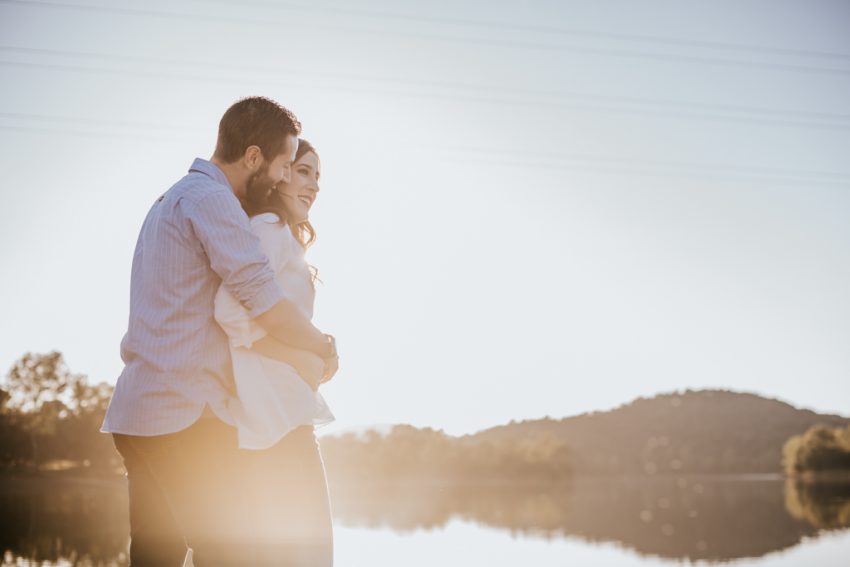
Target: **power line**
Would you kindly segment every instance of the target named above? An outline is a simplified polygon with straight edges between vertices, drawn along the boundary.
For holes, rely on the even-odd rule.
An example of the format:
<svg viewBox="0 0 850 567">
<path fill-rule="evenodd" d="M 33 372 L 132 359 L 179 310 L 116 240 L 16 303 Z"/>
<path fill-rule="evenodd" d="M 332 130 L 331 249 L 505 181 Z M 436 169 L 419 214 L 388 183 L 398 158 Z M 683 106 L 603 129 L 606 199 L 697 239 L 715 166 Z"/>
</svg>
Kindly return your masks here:
<svg viewBox="0 0 850 567">
<path fill-rule="evenodd" d="M 460 37 L 441 34 L 414 32 L 395 32 L 384 29 L 368 30 L 322 24 L 312 24 L 317 28 L 346 33 L 389 36 L 405 39 L 416 39 L 473 45 L 484 45 L 492 47 L 508 47 L 537 50 L 572 52 L 581 54 L 632 59 L 646 59 L 674 63 L 702 64 L 737 68 L 773 70 L 813 74 L 821 74 L 843 76 L 850 76 L 850 70 L 830 67 L 813 67 L 796 64 L 749 61 L 679 54 L 636 52 L 611 49 L 560 45 L 522 41 Z M 133 16 L 142 16 L 181 20 L 223 23 L 243 23 L 262 26 L 271 26 L 277 29 L 283 24 L 291 24 L 287 21 L 238 17 L 227 17 L 196 13 L 167 12 L 143 9 L 55 2 L 44 0 L 0 0 L 0 4 L 11 4 L 36 7 L 119 14 Z"/>
<path fill-rule="evenodd" d="M 623 104 L 635 104 L 696 109 L 709 111 L 764 115 L 776 118 L 785 118 L 789 117 L 830 121 L 850 121 L 850 114 L 844 114 L 786 109 L 770 109 L 741 105 L 700 103 L 665 99 L 651 99 L 594 93 L 584 93 L 564 91 L 541 91 L 462 82 L 438 81 L 430 79 L 406 79 L 346 73 L 334 73 L 300 72 L 287 69 L 286 74 L 311 78 L 343 79 L 358 82 L 373 82 L 405 86 L 458 89 L 484 92 L 490 94 L 530 95 L 536 97 L 563 98 L 579 100 L 585 102 L 597 102 Z M 231 65 L 208 61 L 186 60 L 85 52 L 16 46 L 0 45 L 0 51 L 16 53 L 126 62 L 189 67 L 193 69 L 202 68 L 232 72 L 243 72 L 272 73 L 281 71 L 278 67 L 239 64 Z"/>
<path fill-rule="evenodd" d="M 351 94 L 387 96 L 398 98 L 429 99 L 452 102 L 517 106 L 538 109 L 542 107 L 569 108 L 599 112 L 639 116 L 694 119 L 713 122 L 741 124 L 746 123 L 754 124 L 845 131 L 850 129 L 850 124 L 842 124 L 796 120 L 785 120 L 735 115 L 717 115 L 659 109 L 655 110 L 644 110 L 589 103 L 572 103 L 561 101 L 498 98 L 460 95 L 447 95 L 439 93 L 405 92 L 390 92 L 373 89 L 344 86 L 327 87 L 327 93 L 334 94 L 346 93 Z M 169 73 L 158 71 L 131 71 L 124 69 L 107 69 L 65 65 L 0 61 L 0 65 L 26 67 L 112 76 L 117 75 L 181 80 L 225 84 L 229 85 L 233 83 L 233 77 L 212 77 L 195 74 Z M 266 84 L 300 89 L 311 88 L 306 85 L 264 78 Z"/>
<path fill-rule="evenodd" d="M 465 165 L 484 165 L 491 167 L 527 168 L 532 167 L 547 169 L 636 176 L 690 179 L 715 179 L 731 181 L 744 181 L 756 183 L 777 185 L 830 186 L 845 188 L 850 188 L 850 178 L 833 180 L 821 179 L 810 179 L 795 177 L 785 177 L 774 175 L 757 175 L 735 174 L 706 171 L 695 173 L 673 169 L 651 169 L 636 167 L 614 167 L 592 164 L 574 164 L 552 161 L 536 162 L 506 159 L 502 160 L 493 160 L 478 158 L 458 158 L 450 157 L 446 160 Z"/>
<path fill-rule="evenodd" d="M 119 139 L 153 141 L 172 141 L 185 138 L 183 136 L 149 134 L 134 132 L 130 133 L 126 132 L 112 131 L 89 131 L 70 128 L 44 127 L 21 125 L 0 124 L 0 130 L 53 135 L 57 134 L 96 139 L 100 140 L 105 139 Z"/>
<path fill-rule="evenodd" d="M 333 93 L 341 92 L 387 96 L 444 100 L 458 102 L 536 107 L 565 107 L 619 114 L 696 119 L 717 122 L 750 123 L 844 131 L 850 129 L 850 115 L 808 111 L 762 109 L 737 105 L 722 105 L 559 91 L 539 92 L 464 83 L 438 82 L 416 79 L 409 80 L 343 75 L 344 80 L 368 84 L 365 88 L 339 83 L 339 76 L 330 74 L 286 72 L 297 77 L 330 79 L 338 84 L 322 87 Z M 267 78 L 271 73 L 279 70 L 269 67 L 245 67 L 203 62 L 75 52 L 61 52 L 53 50 L 0 46 L 0 51 L 122 62 L 127 62 L 188 67 L 190 72 L 139 69 L 90 67 L 61 63 L 43 63 L 0 60 L 0 65 L 70 71 L 92 74 L 118 75 L 233 84 L 233 72 L 261 73 L 266 83 L 295 88 L 308 88 L 307 85 Z M 391 92 L 368 86 L 369 81 L 416 88 L 416 92 Z M 473 94 L 461 93 L 422 92 L 423 87 L 433 89 L 471 90 Z M 213 77 L 197 73 L 201 70 L 228 71 L 227 77 Z"/>
<path fill-rule="evenodd" d="M 830 171 L 794 170 L 754 166 L 743 166 L 720 163 L 703 163 L 612 157 L 599 155 L 454 146 L 438 146 L 402 143 L 397 145 L 447 154 L 447 160 L 468 164 L 485 164 L 490 166 L 533 167 L 670 177 L 737 179 L 794 184 L 850 186 L 850 174 Z M 164 131 L 156 126 L 148 127 L 146 132 L 129 132 L 89 131 L 77 129 L 91 124 L 98 128 L 106 126 L 140 126 L 140 123 L 122 121 L 42 115 L 16 115 L 12 113 L 0 113 L 0 118 L 51 124 L 47 127 L 15 124 L 0 124 L 0 129 L 44 133 L 54 133 L 97 138 L 119 138 L 148 140 L 179 139 L 186 137 L 172 131 Z M 69 123 L 79 127 L 74 129 L 52 126 Z M 453 158 L 461 154 L 464 158 Z"/>
<path fill-rule="evenodd" d="M 162 123 L 142 122 L 121 120 L 94 118 L 87 118 L 71 117 L 30 113 L 22 113 L 0 112 L 0 118 L 11 119 L 21 119 L 31 121 L 39 122 L 79 124 L 101 126 L 116 126 L 147 129 L 162 130 L 169 130 L 177 132 L 182 131 L 180 126 L 170 123 Z"/>
<path fill-rule="evenodd" d="M 417 15 L 394 12 L 378 12 L 341 6 L 332 7 L 296 4 L 241 0 L 239 5 L 246 5 L 277 9 L 302 11 L 318 13 L 344 14 L 379 19 L 395 20 L 455 25 L 492 30 L 499 30 L 549 34 L 563 36 L 598 38 L 608 40 L 639 42 L 670 46 L 682 46 L 775 55 L 832 59 L 850 61 L 850 54 L 814 50 L 792 49 L 769 46 L 654 36 L 569 28 L 546 25 L 473 20 L 462 18 L 453 18 L 425 15 Z M 209 4 L 227 4 L 232 0 L 195 0 L 195 2 Z"/>
<path fill-rule="evenodd" d="M 756 166 L 742 166 L 719 163 L 708 163 L 620 158 L 588 154 L 566 154 L 554 152 L 515 150 L 461 146 L 441 146 L 440 150 L 453 153 L 476 153 L 484 155 L 501 156 L 516 158 L 556 160 L 571 160 L 628 166 L 654 167 L 701 171 L 716 171 L 754 175 L 778 175 L 782 177 L 814 177 L 821 178 L 826 181 L 837 180 L 843 183 L 850 182 L 850 173 L 827 171 L 799 170 L 790 170 Z"/>
</svg>

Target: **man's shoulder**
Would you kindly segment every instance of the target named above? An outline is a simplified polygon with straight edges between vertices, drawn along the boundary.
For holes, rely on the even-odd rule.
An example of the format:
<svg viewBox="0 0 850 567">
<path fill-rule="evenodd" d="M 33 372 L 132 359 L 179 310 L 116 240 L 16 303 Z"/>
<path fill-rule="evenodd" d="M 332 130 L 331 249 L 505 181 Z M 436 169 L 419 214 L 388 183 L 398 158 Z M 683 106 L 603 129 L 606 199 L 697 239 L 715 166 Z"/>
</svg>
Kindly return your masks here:
<svg viewBox="0 0 850 567">
<path fill-rule="evenodd" d="M 229 186 L 219 182 L 202 173 L 194 171 L 191 171 L 175 184 L 169 191 L 175 198 L 186 200 L 193 204 L 197 204 L 203 200 L 212 196 L 236 200 L 236 198 Z"/>
</svg>

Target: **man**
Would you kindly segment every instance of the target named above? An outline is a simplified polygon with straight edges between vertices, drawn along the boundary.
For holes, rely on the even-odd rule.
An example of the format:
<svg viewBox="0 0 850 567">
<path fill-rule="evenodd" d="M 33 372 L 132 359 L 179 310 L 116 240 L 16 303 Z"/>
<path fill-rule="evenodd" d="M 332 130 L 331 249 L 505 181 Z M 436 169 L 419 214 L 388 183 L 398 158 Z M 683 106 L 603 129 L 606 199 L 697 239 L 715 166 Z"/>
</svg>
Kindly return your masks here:
<svg viewBox="0 0 850 567">
<path fill-rule="evenodd" d="M 210 161 L 196 159 L 187 174 L 153 204 L 143 224 L 133 258 L 129 326 L 120 348 L 124 364 L 101 431 L 112 433 L 127 470 L 130 498 L 131 562 L 134 567 L 182 565 L 188 543 L 196 566 L 249 564 L 251 518 L 246 516 L 236 433 L 225 405 L 234 392 L 227 337 L 213 319 L 213 300 L 219 285 L 224 285 L 274 338 L 322 358 L 304 372 L 332 373 L 337 363 L 333 338 L 318 331 L 282 293 L 239 202 L 250 191 L 269 191 L 280 181 L 288 181 L 301 126 L 292 113 L 268 98 L 252 97 L 238 101 L 222 116 L 215 153 Z"/>
</svg>

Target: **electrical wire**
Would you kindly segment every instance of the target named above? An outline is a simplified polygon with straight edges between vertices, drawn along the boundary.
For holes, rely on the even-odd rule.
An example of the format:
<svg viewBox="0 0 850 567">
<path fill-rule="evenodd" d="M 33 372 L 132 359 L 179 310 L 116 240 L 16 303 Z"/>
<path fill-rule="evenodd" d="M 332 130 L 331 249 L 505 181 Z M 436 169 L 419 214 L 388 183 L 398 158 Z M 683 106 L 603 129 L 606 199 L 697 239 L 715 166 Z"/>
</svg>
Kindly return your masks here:
<svg viewBox="0 0 850 567">
<path fill-rule="evenodd" d="M 795 170 L 716 163 L 699 163 L 627 158 L 584 154 L 469 147 L 424 145 L 399 142 L 396 146 L 442 154 L 446 160 L 459 163 L 506 167 L 530 167 L 665 177 L 728 179 L 800 185 L 825 185 L 850 187 L 850 173 L 826 171 Z M 178 139 L 185 138 L 172 130 L 142 123 L 33 114 L 0 113 L 0 119 L 35 122 L 38 126 L 0 123 L 0 129 L 41 133 L 50 133 L 99 138 L 115 138 L 149 140 Z M 143 132 L 126 131 L 127 126 L 144 128 Z M 102 127 L 122 127 L 121 131 L 103 131 Z M 78 128 L 92 125 L 99 130 L 87 131 Z M 76 129 L 64 128 L 65 124 L 72 124 Z M 43 122 L 53 126 L 42 127 Z"/>
<path fill-rule="evenodd" d="M 850 115 L 810 111 L 765 109 L 735 105 L 722 105 L 559 91 L 544 92 L 460 83 L 442 82 L 431 83 L 421 79 L 392 79 L 350 75 L 341 76 L 343 80 L 368 85 L 363 87 L 339 81 L 338 75 L 287 71 L 286 75 L 306 79 L 328 79 L 337 83 L 319 87 L 302 82 L 269 78 L 277 69 L 269 67 L 227 65 L 223 64 L 117 55 L 113 54 L 106 55 L 9 46 L 0 46 L 0 51 L 22 54 L 48 55 L 65 58 L 74 57 L 88 60 L 157 65 L 157 70 L 129 69 L 125 66 L 108 68 L 55 63 L 0 60 L 0 66 L 8 66 L 77 72 L 91 74 L 114 75 L 232 84 L 235 73 L 248 74 L 247 80 L 262 80 L 265 84 L 296 88 L 321 88 L 330 93 L 346 93 L 426 99 L 435 99 L 454 102 L 519 106 L 530 108 L 559 107 L 629 115 L 694 119 L 717 122 L 748 123 L 843 131 L 850 129 Z M 414 91 L 402 92 L 370 87 L 368 82 L 379 82 L 404 88 L 414 87 Z M 202 73 L 206 70 L 226 72 L 226 75 L 212 76 Z M 161 66 L 184 67 L 184 70 L 163 70 Z M 440 89 L 460 91 L 444 93 Z"/>
<path fill-rule="evenodd" d="M 478 38 L 406 31 L 400 32 L 384 29 L 361 29 L 323 24 L 312 24 L 317 28 L 338 32 L 367 35 L 371 38 L 380 35 L 409 40 L 414 39 L 449 43 L 537 50 L 570 52 L 579 54 L 634 59 L 645 59 L 671 63 L 701 64 L 734 68 L 755 69 L 842 76 L 850 76 L 850 69 L 830 67 L 818 67 L 789 63 L 762 62 L 681 54 L 642 52 L 590 47 L 572 46 L 514 40 Z M 45 0 L 0 0 L 0 4 L 11 4 L 25 6 L 118 14 L 130 16 L 143 16 L 197 22 L 236 23 L 278 28 L 292 23 L 287 20 L 248 18 L 241 16 L 218 16 L 207 14 L 179 12 L 97 5 L 56 2 Z"/>
<path fill-rule="evenodd" d="M 776 47 L 714 41 L 664 37 L 559 27 L 550 25 L 474 20 L 463 18 L 453 18 L 425 15 L 418 15 L 394 12 L 378 12 L 337 5 L 331 7 L 323 6 L 249 0 L 239 0 L 239 6 L 251 6 L 279 10 L 291 10 L 316 13 L 343 14 L 378 19 L 419 22 L 443 25 L 457 25 L 488 30 L 496 30 L 547 34 L 563 36 L 646 43 L 678 47 L 691 47 L 797 57 L 821 58 L 843 61 L 850 61 L 850 54 L 815 50 L 792 49 Z M 197 3 L 206 4 L 232 4 L 232 0 L 193 0 Z"/>
</svg>

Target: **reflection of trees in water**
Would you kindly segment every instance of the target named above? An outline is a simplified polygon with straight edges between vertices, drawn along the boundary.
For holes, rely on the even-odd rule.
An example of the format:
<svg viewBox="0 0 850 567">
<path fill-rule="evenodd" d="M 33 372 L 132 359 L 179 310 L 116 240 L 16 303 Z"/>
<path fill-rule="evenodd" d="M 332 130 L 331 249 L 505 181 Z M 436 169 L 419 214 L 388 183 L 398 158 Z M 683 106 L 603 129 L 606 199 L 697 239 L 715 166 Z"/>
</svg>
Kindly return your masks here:
<svg viewBox="0 0 850 567">
<path fill-rule="evenodd" d="M 3 552 L 10 552 L 15 557 L 23 557 L 38 563 L 63 560 L 75 565 L 127 565 L 128 524 L 126 488 L 123 482 L 52 480 L 54 479 L 34 478 L 4 478 L 0 501 L 0 546 Z"/>
<path fill-rule="evenodd" d="M 804 535 L 813 535 L 814 529 L 785 514 L 781 483 L 774 481 L 741 481 L 684 477 L 677 479 L 626 480 L 615 483 L 589 480 L 576 485 L 574 492 L 562 501 L 566 510 L 560 532 L 579 535 L 593 541 L 600 540 L 617 541 L 644 554 L 693 560 L 725 560 L 747 557 L 757 557 L 796 545 Z"/>
<path fill-rule="evenodd" d="M 681 559 L 714 561 L 760 556 L 798 544 L 803 537 L 815 535 L 822 526 L 805 516 L 787 514 L 782 482 L 778 480 L 736 480 L 689 477 L 656 479 L 611 479 L 576 477 L 566 485 L 552 486 L 411 485 L 335 486 L 333 490 L 335 514 L 344 523 L 407 529 L 439 527 L 452 518 L 461 518 L 519 533 L 550 537 L 577 536 L 589 541 L 610 541 L 617 542 L 642 554 Z M 806 501 L 810 509 L 833 517 L 832 508 L 823 509 L 822 503 L 842 504 L 845 515 L 850 502 L 850 493 L 833 491 L 819 500 L 810 497 Z"/>
<path fill-rule="evenodd" d="M 823 529 L 850 528 L 850 484 L 787 484 L 784 496 L 782 480 L 724 480 L 708 477 L 617 479 L 574 477 L 564 484 L 442 483 L 354 484 L 332 486 L 334 513 L 337 523 L 405 530 L 441 527 L 454 517 L 517 533 L 551 538 L 578 537 L 591 542 L 616 542 L 641 554 L 680 559 L 717 561 L 760 556 L 796 545 L 803 537 L 815 535 Z M 122 481 L 51 480 L 42 478 L 4 479 L 0 496 L 0 543 L 2 550 L 37 562 L 63 559 L 76 564 L 125 565 L 128 527 L 126 490 Z"/>
<path fill-rule="evenodd" d="M 786 497 L 785 504 L 788 511 L 793 517 L 804 520 L 816 528 L 830 530 L 846 528 L 850 527 L 850 482 L 808 482 L 792 479 L 787 479 L 785 493 Z"/>
</svg>

